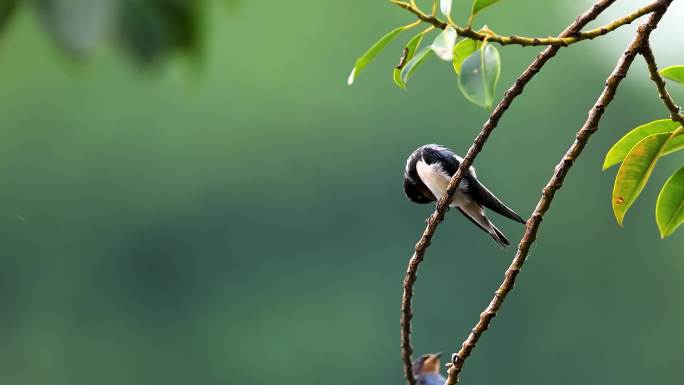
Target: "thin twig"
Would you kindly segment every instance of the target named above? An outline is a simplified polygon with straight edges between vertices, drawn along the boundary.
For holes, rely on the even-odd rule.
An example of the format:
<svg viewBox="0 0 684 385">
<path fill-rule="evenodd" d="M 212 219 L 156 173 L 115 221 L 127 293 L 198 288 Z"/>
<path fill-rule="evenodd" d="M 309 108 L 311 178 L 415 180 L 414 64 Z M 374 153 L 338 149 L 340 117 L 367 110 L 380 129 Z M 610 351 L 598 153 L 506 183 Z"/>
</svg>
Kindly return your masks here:
<svg viewBox="0 0 684 385">
<path fill-rule="evenodd" d="M 672 0 L 662 0 L 658 9 L 638 29 L 636 35 L 626 50 L 607 80 L 603 92 L 589 112 L 587 120 L 577 134 L 575 140 L 556 167 L 552 176 L 542 191 L 542 195 L 531 217 L 527 222 L 525 233 L 519 244 L 517 252 L 510 266 L 506 271 L 504 279 L 488 306 L 481 314 L 479 320 L 457 354 L 452 358 L 453 362 L 449 367 L 447 380 L 445 385 L 452 385 L 458 383 L 458 377 L 466 359 L 470 354 L 481 336 L 488 328 L 491 321 L 494 317 L 508 294 L 513 288 L 517 277 L 528 255 L 530 247 L 536 239 L 537 233 L 544 215 L 549 208 L 557 190 L 561 187 L 568 172 L 586 145 L 590 136 L 597 131 L 599 123 L 608 105 L 614 97 L 621 80 L 625 78 L 628 70 L 639 51 L 648 40 L 651 33 L 656 27 Z"/>
<path fill-rule="evenodd" d="M 651 80 L 656 84 L 659 96 L 669 111 L 672 120 L 678 122 L 684 127 L 684 118 L 680 113 L 680 107 L 676 105 L 666 88 L 666 83 L 658 71 L 657 63 L 656 63 L 654 55 L 648 41 L 642 47 L 640 52 L 647 64 Z"/>
<path fill-rule="evenodd" d="M 412 4 L 396 0 L 392 0 L 393 3 L 405 9 L 414 14 L 421 20 L 431 24 L 437 28 L 445 29 L 448 25 L 455 29 L 458 35 L 481 41 L 486 39 L 490 42 L 494 42 L 504 45 L 539 46 L 545 45 L 558 46 L 567 46 L 585 40 L 589 40 L 606 34 L 624 25 L 629 24 L 640 17 L 654 11 L 660 5 L 658 0 L 638 9 L 629 14 L 617 19 L 606 25 L 589 31 L 580 32 L 564 37 L 523 37 L 514 35 L 506 36 L 475 31 L 468 27 L 462 27 L 453 23 L 443 21 L 432 15 L 428 15 Z"/>
<path fill-rule="evenodd" d="M 472 164 L 476 156 L 482 149 L 490 134 L 496 127 L 500 119 L 516 97 L 522 93 L 525 86 L 559 50 L 561 46 L 549 46 L 535 58 L 535 59 L 516 80 L 513 85 L 505 92 L 504 96 L 495 108 L 477 136 L 450 182 L 444 195 L 438 202 L 435 210 L 428 219 L 426 228 L 416 246 L 413 254 L 409 261 L 403 284 L 401 323 L 401 348 L 405 376 L 409 385 L 415 385 L 415 379 L 411 370 L 412 360 L 411 328 L 413 287 L 417 278 L 417 272 L 420 264 L 423 260 L 426 251 L 438 226 L 442 221 L 449 202 L 453 195 L 465 172 Z M 569 36 L 575 34 L 612 4 L 616 0 L 600 0 L 591 8 L 579 17 L 558 36 L 562 37 Z"/>
</svg>

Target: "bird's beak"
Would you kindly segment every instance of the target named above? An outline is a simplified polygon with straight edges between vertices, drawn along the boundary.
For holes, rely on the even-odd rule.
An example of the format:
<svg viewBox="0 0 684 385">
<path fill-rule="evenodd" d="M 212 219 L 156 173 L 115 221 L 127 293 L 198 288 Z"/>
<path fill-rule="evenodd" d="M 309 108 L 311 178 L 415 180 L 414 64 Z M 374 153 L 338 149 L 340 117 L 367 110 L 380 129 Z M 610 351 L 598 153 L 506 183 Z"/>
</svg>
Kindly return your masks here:
<svg viewBox="0 0 684 385">
<path fill-rule="evenodd" d="M 441 358 L 441 357 L 443 353 L 444 352 L 437 352 L 439 353 L 435 353 L 434 356 L 436 358 Z"/>
</svg>

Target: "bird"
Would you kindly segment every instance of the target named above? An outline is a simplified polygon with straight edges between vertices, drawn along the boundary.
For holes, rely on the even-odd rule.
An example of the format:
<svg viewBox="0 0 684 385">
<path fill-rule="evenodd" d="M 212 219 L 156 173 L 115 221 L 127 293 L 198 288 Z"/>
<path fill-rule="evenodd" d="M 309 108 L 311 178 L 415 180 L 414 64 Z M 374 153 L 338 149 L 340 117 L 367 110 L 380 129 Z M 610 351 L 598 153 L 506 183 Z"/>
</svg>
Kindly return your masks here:
<svg viewBox="0 0 684 385">
<path fill-rule="evenodd" d="M 445 193 L 451 178 L 455 173 L 463 159 L 451 150 L 443 146 L 435 144 L 427 144 L 416 149 L 407 159 L 404 174 L 404 192 L 410 201 L 421 204 L 425 204 L 438 201 Z M 502 202 L 478 180 L 475 169 L 471 166 L 465 173 L 452 197 L 449 207 L 455 207 L 467 218 L 481 229 L 488 233 L 501 248 L 511 245 L 506 237 L 487 217 L 484 209 L 486 208 L 517 222 L 526 223 L 524 219 Z"/>
<path fill-rule="evenodd" d="M 440 351 L 439 353 L 425 354 L 420 357 L 413 362 L 412 371 L 416 380 L 416 385 L 444 385 L 446 380 L 444 376 L 441 375 L 439 371 L 440 367 L 440 358 L 442 353 Z"/>
</svg>

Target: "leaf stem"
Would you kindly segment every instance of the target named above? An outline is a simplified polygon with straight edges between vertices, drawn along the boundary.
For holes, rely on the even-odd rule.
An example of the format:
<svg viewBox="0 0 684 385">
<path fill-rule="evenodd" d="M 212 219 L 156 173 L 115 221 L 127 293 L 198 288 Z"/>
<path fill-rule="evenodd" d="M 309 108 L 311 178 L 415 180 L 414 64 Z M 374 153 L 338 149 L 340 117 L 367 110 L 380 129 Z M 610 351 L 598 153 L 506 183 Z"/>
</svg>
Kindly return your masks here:
<svg viewBox="0 0 684 385">
<path fill-rule="evenodd" d="M 629 24 L 640 17 L 650 13 L 659 8 L 661 0 L 657 0 L 601 27 L 583 32 L 579 31 L 570 36 L 562 37 L 525 37 L 513 35 L 508 36 L 493 34 L 488 40 L 504 45 L 539 46 L 547 45 L 554 46 L 567 46 L 581 41 L 593 39 L 607 34 L 624 25 Z M 409 3 L 398 0 L 391 0 L 391 2 L 403 8 L 416 15 L 419 20 L 432 24 L 437 28 L 444 29 L 448 26 L 453 27 L 460 36 L 482 41 L 487 35 L 477 31 L 472 30 L 471 26 L 472 20 L 472 14 L 469 20 L 466 27 L 462 27 L 451 21 L 444 22 L 434 15 L 428 15 L 424 13 L 418 8 Z"/>
<path fill-rule="evenodd" d="M 403 26 L 402 28 L 405 30 L 407 30 L 415 27 L 421 24 L 420 20 L 418 20 L 416 21 Z"/>
<path fill-rule="evenodd" d="M 657 88 L 659 96 L 663 103 L 669 111 L 672 120 L 678 122 L 684 127 L 684 118 L 680 112 L 680 107 L 676 104 L 667 90 L 665 81 L 659 73 L 656 61 L 652 50 L 648 41 L 641 48 L 640 53 L 645 60 L 649 71 L 650 78 L 655 84 Z"/>
</svg>

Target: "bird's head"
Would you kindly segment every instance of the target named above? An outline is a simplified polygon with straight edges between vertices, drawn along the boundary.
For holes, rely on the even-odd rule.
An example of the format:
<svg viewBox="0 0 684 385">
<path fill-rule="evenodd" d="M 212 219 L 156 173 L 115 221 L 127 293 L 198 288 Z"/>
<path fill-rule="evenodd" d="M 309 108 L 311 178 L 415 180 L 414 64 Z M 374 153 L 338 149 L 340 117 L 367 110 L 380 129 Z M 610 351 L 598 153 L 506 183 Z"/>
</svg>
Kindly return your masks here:
<svg viewBox="0 0 684 385">
<path fill-rule="evenodd" d="M 437 353 L 424 354 L 413 362 L 413 371 L 414 375 L 429 373 L 439 373 L 441 352 Z"/>
</svg>

